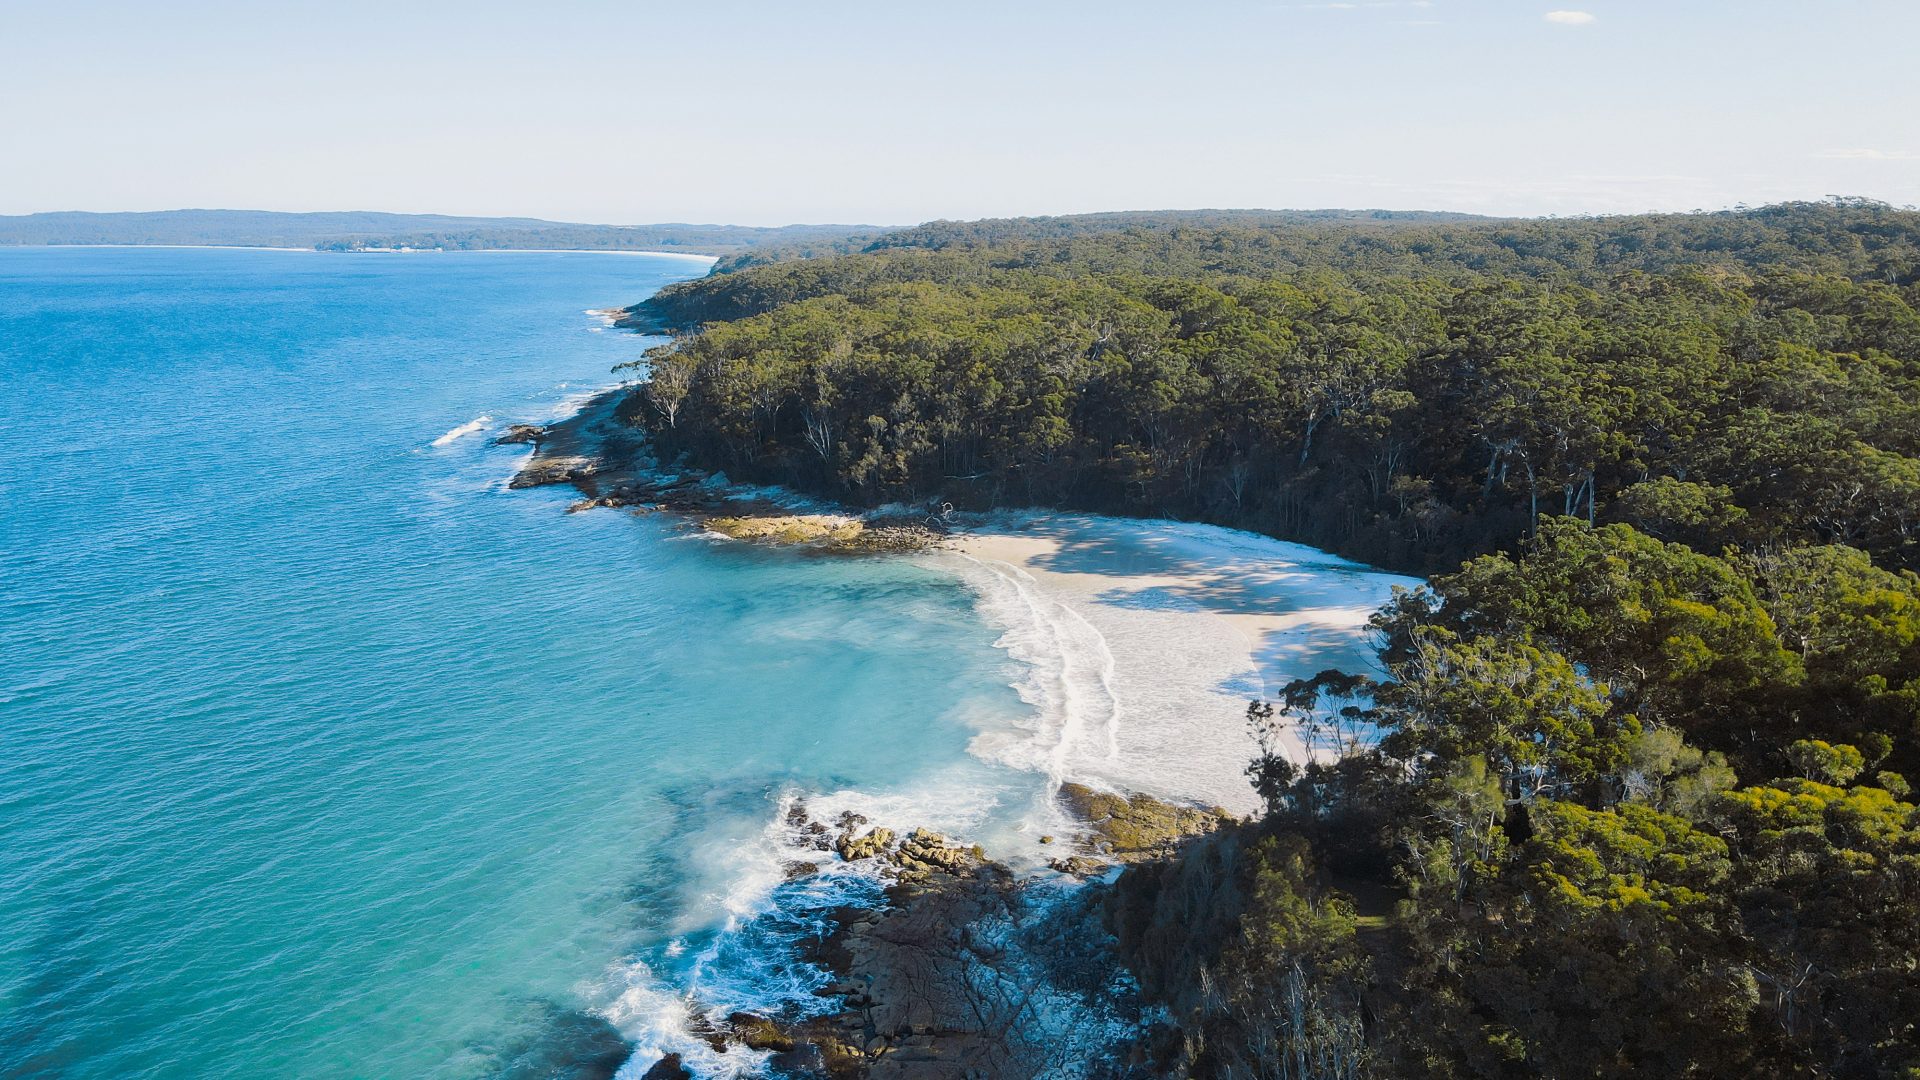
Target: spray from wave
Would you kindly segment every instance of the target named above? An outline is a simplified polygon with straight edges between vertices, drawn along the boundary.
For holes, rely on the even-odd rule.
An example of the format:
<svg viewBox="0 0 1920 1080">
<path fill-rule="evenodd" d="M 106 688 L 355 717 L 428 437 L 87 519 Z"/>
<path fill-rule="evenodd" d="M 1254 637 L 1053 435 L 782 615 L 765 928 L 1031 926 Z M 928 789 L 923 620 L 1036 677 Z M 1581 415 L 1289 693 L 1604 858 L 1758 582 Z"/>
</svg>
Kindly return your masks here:
<svg viewBox="0 0 1920 1080">
<path fill-rule="evenodd" d="M 939 777 L 912 792 L 807 792 L 791 787 L 781 790 L 756 834 L 699 845 L 709 865 L 697 868 L 698 877 L 713 883 L 700 909 L 722 913 L 718 926 L 695 927 L 642 951 L 612 973 L 613 1001 L 603 1015 L 633 1042 L 634 1054 L 619 1076 L 636 1079 L 661 1058 L 674 1054 L 693 1075 L 716 1080 L 765 1074 L 770 1056 L 737 1045 L 716 1047 L 716 1034 L 728 1030 L 729 1018 L 743 1014 L 791 1023 L 839 1010 L 839 1000 L 823 994 L 833 979 L 812 957 L 812 948 L 836 929 L 835 914 L 847 908 L 875 909 L 884 903 L 885 877 L 871 860 L 848 862 L 833 851 L 836 833 L 886 827 L 899 834 L 920 826 L 968 835 L 993 832 L 989 819 L 1002 799 L 965 776 Z"/>
<path fill-rule="evenodd" d="M 431 445 L 435 447 L 444 447 L 468 435 L 476 433 L 484 429 L 492 420 L 491 416 L 483 415 L 449 430 L 432 441 Z"/>
</svg>

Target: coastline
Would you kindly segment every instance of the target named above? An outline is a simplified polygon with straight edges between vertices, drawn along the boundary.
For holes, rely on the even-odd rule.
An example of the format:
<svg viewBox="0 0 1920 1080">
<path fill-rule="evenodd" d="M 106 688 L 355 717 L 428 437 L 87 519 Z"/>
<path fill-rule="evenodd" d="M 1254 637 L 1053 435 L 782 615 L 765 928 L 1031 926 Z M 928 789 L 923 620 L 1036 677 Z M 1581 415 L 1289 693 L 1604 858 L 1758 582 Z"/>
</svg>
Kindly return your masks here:
<svg viewBox="0 0 1920 1080">
<path fill-rule="evenodd" d="M 792 792 L 771 824 L 770 889 L 727 925 L 788 927 L 790 958 L 817 973 L 813 991 L 761 1012 L 723 1007 L 640 974 L 610 1015 L 636 1042 L 620 1077 L 744 1076 L 770 1064 L 790 1074 L 840 1077 L 957 1075 L 1045 1043 L 1088 1037 L 1078 1053 L 1117 1054 L 1140 1030 L 1130 994 L 1076 995 L 1048 940 L 1063 933 L 1122 970 L 1099 919 L 1100 899 L 1118 867 L 1167 857 L 1192 838 L 1258 809 L 1244 771 L 1257 749 L 1245 720 L 1246 703 L 1332 666 L 1365 671 L 1372 663 L 1366 619 L 1398 587 L 1419 584 L 1306 546 L 1212 525 L 1044 511 L 950 515 L 937 531 L 903 511 L 863 513 L 776 489 L 729 484 L 725 476 L 660 468 L 640 432 L 620 416 L 633 383 L 599 390 L 569 416 L 546 425 L 515 425 L 494 442 L 532 445 L 509 487 L 568 484 L 582 494 L 568 512 L 615 507 L 676 515 L 713 541 L 796 547 L 833 555 L 901 554 L 951 575 L 974 593 L 977 612 L 998 632 L 1011 684 L 1032 710 L 1029 725 L 978 731 L 967 747 L 974 757 L 1033 776 L 1034 800 L 1018 823 L 952 839 L 921 831 L 932 822 L 907 809 L 846 811 L 847 793 Z M 1053 996 L 1028 1029 L 984 1028 L 956 1010 L 967 972 L 988 970 Z M 902 527 L 897 546 L 842 543 L 842 530 L 884 528 Z M 949 947 L 954 941 L 996 941 L 991 954 Z M 1311 749 L 1294 739 L 1288 756 L 1304 762 Z"/>
<path fill-rule="evenodd" d="M 837 556 L 900 555 L 922 560 L 966 585 L 1009 659 L 1010 684 L 1033 711 L 1030 727 L 978 731 L 968 747 L 974 757 L 1044 778 L 1045 796 L 1001 853 L 1031 867 L 1050 861 L 1036 838 L 1075 826 L 1047 803 L 1067 784 L 1246 816 L 1259 807 L 1244 771 L 1259 751 L 1245 717 L 1250 700 L 1272 700 L 1287 683 L 1328 669 L 1369 672 L 1378 664 L 1367 631 L 1369 618 L 1399 590 L 1422 584 L 1301 544 L 1208 524 L 1039 510 L 949 515 L 944 526 L 896 508 L 863 513 L 776 488 L 732 484 L 723 474 L 661 468 L 640 431 L 620 416 L 635 383 L 596 391 L 571 415 L 547 425 L 513 424 L 495 444 L 531 444 L 532 452 L 506 485 L 512 489 L 567 484 L 581 494 L 567 512 L 606 508 L 677 515 L 715 541 L 794 547 Z M 1281 750 L 1298 764 L 1315 752 L 1290 731 Z"/>
<path fill-rule="evenodd" d="M 1318 549 L 1241 530 L 1203 524 L 1040 510 L 951 515 L 946 530 L 934 531 L 912 512 L 852 510 L 780 489 L 730 484 L 723 475 L 660 468 L 640 432 L 619 416 L 634 383 L 605 388 L 585 400 L 573 415 L 547 425 L 516 425 L 495 442 L 532 444 L 534 451 L 507 484 L 513 489 L 566 483 L 582 494 L 568 512 L 617 507 L 682 515 L 719 539 L 805 547 L 835 555 L 912 554 L 952 574 L 975 592 L 982 615 L 1003 634 L 997 643 L 1021 671 L 1014 686 L 1037 714 L 1033 731 L 982 731 L 971 748 L 977 757 L 1048 777 L 1050 791 L 1071 780 L 1125 793 L 1250 814 L 1258 804 L 1243 772 L 1258 751 L 1244 718 L 1248 701 L 1273 698 L 1287 683 L 1331 668 L 1368 672 L 1376 662 L 1366 634 L 1369 617 L 1400 588 L 1418 587 L 1420 579 L 1381 571 Z M 1304 763 L 1311 750 L 1289 732 L 1286 753 Z"/>
<path fill-rule="evenodd" d="M 517 253 L 641 255 L 686 259 L 714 264 L 724 256 L 697 253 L 634 249 L 433 248 L 367 248 L 339 250 L 305 246 L 221 244 L 0 244 L 0 250 L 23 249 L 32 250 L 88 249 L 236 250 L 298 252 L 333 255 L 352 254 L 448 254 Z"/>
</svg>

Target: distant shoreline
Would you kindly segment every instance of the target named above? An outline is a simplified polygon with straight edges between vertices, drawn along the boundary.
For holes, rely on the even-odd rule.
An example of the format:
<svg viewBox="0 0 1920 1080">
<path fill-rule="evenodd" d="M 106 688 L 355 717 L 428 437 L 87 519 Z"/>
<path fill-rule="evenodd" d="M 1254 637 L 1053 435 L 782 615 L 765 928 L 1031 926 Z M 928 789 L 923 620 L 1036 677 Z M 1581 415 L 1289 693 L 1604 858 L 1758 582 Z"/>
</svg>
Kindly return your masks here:
<svg viewBox="0 0 1920 1080">
<path fill-rule="evenodd" d="M 371 248 L 336 250 L 323 248 L 268 245 L 208 244 L 116 244 L 0 244 L 0 250 L 124 249 L 195 250 L 238 250 L 300 252 L 329 255 L 374 254 L 476 254 L 499 253 L 569 253 L 637 256 L 641 255 L 687 259 L 713 264 L 723 256 L 696 253 L 637 249 L 502 248 Z"/>
</svg>

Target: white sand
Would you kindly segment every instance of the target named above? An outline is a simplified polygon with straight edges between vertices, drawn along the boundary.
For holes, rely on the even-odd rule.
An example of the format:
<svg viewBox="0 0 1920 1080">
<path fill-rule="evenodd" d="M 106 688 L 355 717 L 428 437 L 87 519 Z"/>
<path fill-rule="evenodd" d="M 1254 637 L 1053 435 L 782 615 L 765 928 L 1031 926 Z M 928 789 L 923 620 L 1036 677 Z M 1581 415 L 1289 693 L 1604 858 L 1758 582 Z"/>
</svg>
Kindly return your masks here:
<svg viewBox="0 0 1920 1080">
<path fill-rule="evenodd" d="M 1037 712 L 1031 731 L 984 731 L 973 744 L 981 757 L 1070 779 L 1172 798 L 1210 802 L 1244 813 L 1256 804 L 1243 772 L 1256 749 L 1244 717 L 1249 699 L 1273 697 L 1286 682 L 1330 668 L 1377 672 L 1365 627 L 1368 616 L 1390 597 L 1393 585 L 1417 586 L 1417 579 L 1385 574 L 1305 546 L 1211 526 L 1059 514 L 1014 517 L 960 536 L 957 567 L 979 591 L 983 613 L 1006 631 L 999 644 L 1023 665 L 1017 687 Z"/>
</svg>

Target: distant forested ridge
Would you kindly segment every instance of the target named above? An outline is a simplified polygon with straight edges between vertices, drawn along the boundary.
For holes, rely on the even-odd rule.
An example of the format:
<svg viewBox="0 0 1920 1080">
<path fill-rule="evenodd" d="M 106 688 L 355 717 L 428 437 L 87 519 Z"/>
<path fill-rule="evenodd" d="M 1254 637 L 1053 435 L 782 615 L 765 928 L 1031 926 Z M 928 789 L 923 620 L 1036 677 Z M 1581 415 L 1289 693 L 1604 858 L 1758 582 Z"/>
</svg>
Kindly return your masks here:
<svg viewBox="0 0 1920 1080">
<path fill-rule="evenodd" d="M 316 248 L 330 250 L 394 248 L 465 250 L 498 249 L 654 250 L 721 256 L 738 254 L 768 243 L 796 256 L 845 250 L 851 238 L 866 239 L 879 231 L 870 226 L 804 225 L 773 227 L 679 224 L 657 224 L 626 226 L 564 223 L 525 218 L 500 218 L 353 212 L 295 213 L 228 210 L 180 210 L 143 213 L 62 212 L 0 217 L 0 245 L 212 245 Z"/>
<path fill-rule="evenodd" d="M 630 315 L 692 332 L 650 355 L 654 381 L 637 413 L 663 447 L 713 467 L 866 504 L 939 498 L 969 507 L 1038 504 L 1209 520 L 1302 540 L 1396 569 L 1431 572 L 1515 543 L 1546 513 L 1622 522 L 1709 550 L 1815 541 L 1855 545 L 1895 568 L 1920 565 L 1920 213 L 1840 201 L 1701 215 L 1519 221 L 1365 217 L 1247 220 L 1145 215 L 924 226 L 883 238 L 856 253 L 744 267 L 671 287 Z"/>
<path fill-rule="evenodd" d="M 1339 1080 L 1350 1078 L 1920 1077 L 1920 561 L 1920 212 L 1845 199 L 1712 214 L 1532 221 L 1180 214 L 928 224 L 828 257 L 728 265 L 639 306 L 630 319 L 679 328 L 625 407 L 667 457 L 866 504 L 938 498 L 973 507 L 1033 504 L 1205 519 L 1305 541 L 1434 578 L 1374 616 L 1378 664 L 1300 679 L 1247 711 L 1263 751 L 1247 772 L 1266 809 L 1092 894 L 1116 953 L 1160 1014 L 1124 1075 Z M 1306 764 L 1282 754 L 1296 736 L 1322 752 Z"/>
</svg>

